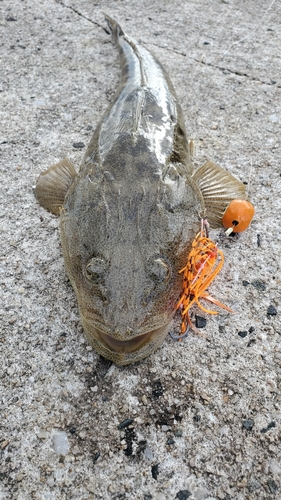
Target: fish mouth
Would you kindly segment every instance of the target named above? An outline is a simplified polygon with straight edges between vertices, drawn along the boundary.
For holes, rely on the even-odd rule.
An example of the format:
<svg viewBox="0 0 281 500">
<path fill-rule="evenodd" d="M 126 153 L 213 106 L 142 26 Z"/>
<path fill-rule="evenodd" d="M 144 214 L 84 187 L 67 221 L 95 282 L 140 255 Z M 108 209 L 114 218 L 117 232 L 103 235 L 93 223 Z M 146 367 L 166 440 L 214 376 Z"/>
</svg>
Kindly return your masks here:
<svg viewBox="0 0 281 500">
<path fill-rule="evenodd" d="M 171 321 L 167 324 L 127 340 L 121 340 L 105 333 L 95 326 L 93 325 L 92 321 L 87 321 L 85 317 L 82 320 L 84 330 L 89 341 L 96 351 L 104 357 L 111 360 L 119 365 L 127 365 L 138 361 L 148 356 L 162 344 L 167 335 L 171 325 Z"/>
<path fill-rule="evenodd" d="M 119 340 L 115 338 L 100 331 L 98 333 L 100 340 L 105 343 L 108 347 L 116 352 L 130 353 L 140 349 L 145 343 L 153 341 L 154 338 L 159 335 L 163 328 L 160 328 L 143 334 L 128 340 Z"/>
</svg>

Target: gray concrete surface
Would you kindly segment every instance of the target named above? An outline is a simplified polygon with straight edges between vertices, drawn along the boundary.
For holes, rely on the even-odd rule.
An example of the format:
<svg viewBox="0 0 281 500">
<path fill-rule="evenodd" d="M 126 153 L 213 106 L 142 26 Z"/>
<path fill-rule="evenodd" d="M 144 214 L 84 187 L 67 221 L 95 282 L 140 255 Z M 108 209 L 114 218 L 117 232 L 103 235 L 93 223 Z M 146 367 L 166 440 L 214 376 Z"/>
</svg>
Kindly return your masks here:
<svg viewBox="0 0 281 500">
<path fill-rule="evenodd" d="M 280 344 L 280 199 L 281 49 L 281 2 L 238 0 L 159 1 L 67 0 L 1 0 L 0 6 L 1 52 L 1 124 L 0 139 L 1 161 L 1 260 L 0 471 L 0 499 L 37 500 L 84 499 L 180 500 L 281 499 L 280 422 L 281 349 Z M 75 142 L 87 144 L 101 114 L 114 95 L 119 73 L 117 53 L 104 29 L 103 11 L 117 19 L 128 33 L 140 40 L 153 51 L 169 72 L 183 108 L 189 135 L 197 145 L 196 166 L 209 159 L 227 168 L 239 178 L 249 183 L 249 195 L 256 207 L 256 216 L 250 229 L 238 238 L 223 239 L 219 231 L 212 233 L 213 238 L 219 237 L 225 256 L 225 267 L 210 289 L 214 296 L 235 309 L 235 316 L 222 311 L 217 316 L 207 316 L 206 339 L 193 333 L 181 344 L 169 338 L 155 354 L 138 364 L 122 369 L 104 362 L 87 344 L 80 325 L 74 293 L 65 275 L 59 237 L 58 220 L 38 206 L 33 196 L 32 187 L 40 171 L 67 156 L 78 166 L 85 150 L 72 147 Z M 129 427 L 117 428 L 126 419 L 133 419 Z M 268 306 L 276 308 L 277 315 L 268 315 Z"/>
</svg>

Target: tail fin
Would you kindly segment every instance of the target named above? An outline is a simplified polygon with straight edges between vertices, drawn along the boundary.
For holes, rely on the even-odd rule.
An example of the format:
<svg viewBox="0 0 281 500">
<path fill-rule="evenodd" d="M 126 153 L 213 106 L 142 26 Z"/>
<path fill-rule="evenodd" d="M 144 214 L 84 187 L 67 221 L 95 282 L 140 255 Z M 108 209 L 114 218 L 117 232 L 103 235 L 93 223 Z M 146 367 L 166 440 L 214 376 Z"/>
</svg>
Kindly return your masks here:
<svg viewBox="0 0 281 500">
<path fill-rule="evenodd" d="M 117 41 L 120 36 L 124 35 L 124 32 L 118 23 L 109 16 L 106 14 L 104 14 L 109 27 L 111 33 L 115 41 Z"/>
</svg>

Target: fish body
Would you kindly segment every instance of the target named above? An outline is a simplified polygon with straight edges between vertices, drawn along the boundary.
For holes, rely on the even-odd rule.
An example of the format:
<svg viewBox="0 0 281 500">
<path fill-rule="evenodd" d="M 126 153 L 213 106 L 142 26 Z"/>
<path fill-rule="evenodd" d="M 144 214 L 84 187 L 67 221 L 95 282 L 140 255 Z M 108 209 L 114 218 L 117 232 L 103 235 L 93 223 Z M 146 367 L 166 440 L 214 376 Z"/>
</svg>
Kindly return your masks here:
<svg viewBox="0 0 281 500">
<path fill-rule="evenodd" d="M 60 215 L 61 239 L 66 270 L 77 297 L 82 325 L 91 344 L 101 355 L 122 365 L 138 361 L 153 352 L 163 341 L 170 329 L 181 287 L 180 269 L 184 266 L 191 243 L 198 230 L 199 219 L 205 214 L 205 205 L 214 195 L 215 188 L 210 191 L 204 180 L 206 168 L 194 177 L 182 112 L 170 79 L 160 64 L 148 50 L 126 35 L 116 22 L 109 18 L 108 23 L 120 54 L 122 74 L 119 88 L 113 101 L 98 124 L 77 174 L 67 159 L 41 173 L 34 192 L 40 204 L 52 212 Z"/>
</svg>

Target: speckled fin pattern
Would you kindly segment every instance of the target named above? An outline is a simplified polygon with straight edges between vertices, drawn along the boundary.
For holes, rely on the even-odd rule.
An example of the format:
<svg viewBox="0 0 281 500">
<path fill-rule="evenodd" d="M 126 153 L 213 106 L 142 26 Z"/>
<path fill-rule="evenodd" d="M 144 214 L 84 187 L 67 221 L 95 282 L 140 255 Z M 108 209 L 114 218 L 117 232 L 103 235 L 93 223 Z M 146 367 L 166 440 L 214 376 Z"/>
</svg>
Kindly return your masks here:
<svg viewBox="0 0 281 500">
<path fill-rule="evenodd" d="M 246 199 L 246 186 L 232 175 L 221 167 L 210 161 L 209 161 L 196 170 L 192 177 L 200 189 L 202 193 L 204 200 L 207 219 L 212 227 L 221 227 L 221 221 L 224 213 L 230 202 L 234 199 Z"/>
<path fill-rule="evenodd" d="M 73 165 L 68 159 L 65 159 L 54 165 L 47 170 L 42 172 L 38 178 L 36 184 L 34 191 L 36 197 L 40 205 L 42 206 L 50 212 L 56 215 L 60 215 L 60 210 L 64 203 L 65 196 L 73 180 L 76 176 L 76 172 Z"/>
</svg>

